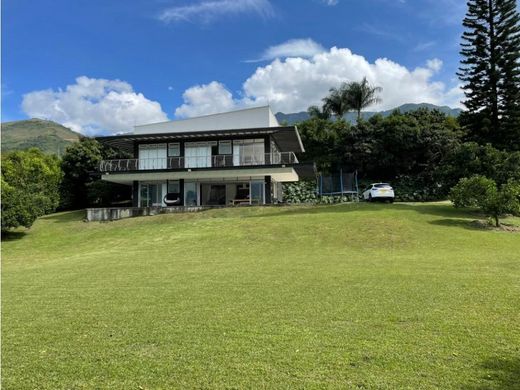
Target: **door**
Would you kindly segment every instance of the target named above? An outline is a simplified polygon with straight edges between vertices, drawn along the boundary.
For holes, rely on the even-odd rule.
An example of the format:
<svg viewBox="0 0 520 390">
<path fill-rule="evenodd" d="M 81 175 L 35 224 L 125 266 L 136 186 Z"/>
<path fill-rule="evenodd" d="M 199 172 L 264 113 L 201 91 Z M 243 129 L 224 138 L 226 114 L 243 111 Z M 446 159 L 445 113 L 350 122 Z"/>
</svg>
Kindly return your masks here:
<svg viewBox="0 0 520 390">
<path fill-rule="evenodd" d="M 158 207 L 163 206 L 163 183 L 140 183 L 140 207 Z"/>
<path fill-rule="evenodd" d="M 199 184 L 194 182 L 186 182 L 184 186 L 184 192 L 185 206 L 196 206 L 199 204 L 198 195 L 198 188 Z"/>
</svg>

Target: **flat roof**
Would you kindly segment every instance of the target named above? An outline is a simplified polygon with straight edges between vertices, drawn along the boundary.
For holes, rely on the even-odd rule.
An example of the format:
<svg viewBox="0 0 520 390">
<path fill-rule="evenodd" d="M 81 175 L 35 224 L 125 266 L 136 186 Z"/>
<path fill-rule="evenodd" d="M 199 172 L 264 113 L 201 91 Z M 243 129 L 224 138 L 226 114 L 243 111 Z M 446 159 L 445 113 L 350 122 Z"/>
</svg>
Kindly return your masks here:
<svg viewBox="0 0 520 390">
<path fill-rule="evenodd" d="M 259 135 L 260 136 L 271 135 L 281 151 L 290 151 L 298 153 L 306 151 L 305 150 L 296 126 L 281 126 L 277 127 L 249 128 L 246 129 L 216 130 L 172 133 L 135 134 L 131 133 L 112 136 L 107 136 L 95 137 L 96 140 L 105 145 L 131 153 L 133 153 L 135 143 L 144 141 L 149 142 L 166 142 L 179 140 L 188 141 L 216 138 Z"/>
</svg>

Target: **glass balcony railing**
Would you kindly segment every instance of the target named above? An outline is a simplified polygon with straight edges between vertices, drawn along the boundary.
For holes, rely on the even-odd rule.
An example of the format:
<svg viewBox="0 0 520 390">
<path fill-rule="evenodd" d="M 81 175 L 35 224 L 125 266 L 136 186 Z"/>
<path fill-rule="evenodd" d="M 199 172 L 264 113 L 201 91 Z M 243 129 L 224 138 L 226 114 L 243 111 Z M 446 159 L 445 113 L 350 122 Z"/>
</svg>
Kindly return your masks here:
<svg viewBox="0 0 520 390">
<path fill-rule="evenodd" d="M 298 160 L 296 156 L 293 152 L 276 152 L 273 153 L 243 156 L 239 155 L 224 155 L 173 157 L 137 159 L 127 159 L 105 160 L 101 161 L 98 169 L 102 172 L 123 172 L 128 171 L 151 170 L 185 169 L 190 168 L 219 168 L 249 166 L 276 165 L 297 164 Z"/>
</svg>

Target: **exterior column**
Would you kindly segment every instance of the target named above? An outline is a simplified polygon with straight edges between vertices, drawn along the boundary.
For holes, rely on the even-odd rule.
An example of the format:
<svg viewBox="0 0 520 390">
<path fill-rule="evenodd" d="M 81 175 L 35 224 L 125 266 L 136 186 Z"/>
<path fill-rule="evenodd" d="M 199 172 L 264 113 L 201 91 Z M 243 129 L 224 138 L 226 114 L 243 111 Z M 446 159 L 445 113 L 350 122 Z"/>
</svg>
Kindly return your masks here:
<svg viewBox="0 0 520 390">
<path fill-rule="evenodd" d="M 137 181 L 133 181 L 132 186 L 132 206 L 135 207 L 139 207 L 138 201 L 139 199 L 139 182 Z"/>
<path fill-rule="evenodd" d="M 180 205 L 183 206 L 185 205 L 184 192 L 184 179 L 180 179 L 179 182 L 179 190 L 181 202 Z"/>
<path fill-rule="evenodd" d="M 265 204 L 271 204 L 272 202 L 272 187 L 271 176 L 265 176 L 265 183 L 264 187 L 265 197 Z"/>
</svg>

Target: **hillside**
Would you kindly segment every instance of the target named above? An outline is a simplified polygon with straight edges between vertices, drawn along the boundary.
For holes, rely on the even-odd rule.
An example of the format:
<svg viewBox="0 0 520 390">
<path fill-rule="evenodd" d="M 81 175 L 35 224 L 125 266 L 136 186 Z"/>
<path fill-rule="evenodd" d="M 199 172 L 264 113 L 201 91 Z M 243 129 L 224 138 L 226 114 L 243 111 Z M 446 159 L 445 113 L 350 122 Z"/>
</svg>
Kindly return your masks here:
<svg viewBox="0 0 520 390">
<path fill-rule="evenodd" d="M 57 123 L 50 121 L 38 119 L 29 119 L 2 123 L 1 128 L 2 145 L 1 146 L 2 153 L 14 150 L 22 150 L 34 147 L 38 148 L 46 153 L 53 153 L 61 155 L 69 144 L 79 139 L 79 134 Z"/>
<path fill-rule="evenodd" d="M 358 203 L 328 206 L 242 207 L 129 219 L 107 223 L 85 223 L 83 212 L 62 213 L 41 217 L 30 230 L 17 232 L 2 242 L 2 387 L 6 389 L 442 389 L 518 389 L 520 330 L 520 239 L 516 233 L 481 230 L 472 221 L 479 216 L 453 207 L 447 203 L 397 204 L 390 205 Z"/>
<path fill-rule="evenodd" d="M 427 103 L 416 104 L 411 103 L 405 104 L 390 110 L 374 112 L 376 111 L 370 111 L 362 112 L 363 119 L 368 119 L 376 114 L 380 114 L 385 117 L 390 115 L 394 110 L 398 110 L 404 113 L 416 110 L 420 108 L 426 108 L 431 110 L 435 109 L 447 114 L 445 115 L 456 117 L 460 114 L 461 110 L 457 108 L 451 108 L 447 106 L 438 106 Z M 300 122 L 309 118 L 307 111 L 302 111 L 302 112 L 286 114 L 279 112 L 275 115 L 279 122 L 285 122 L 290 125 Z M 344 117 L 349 123 L 355 123 L 357 114 L 353 112 L 349 112 Z"/>
</svg>

